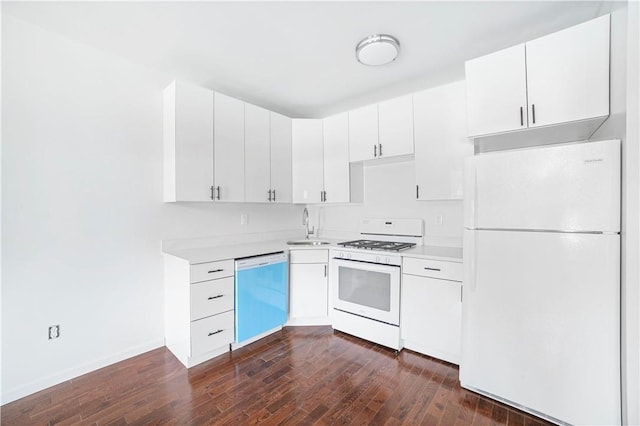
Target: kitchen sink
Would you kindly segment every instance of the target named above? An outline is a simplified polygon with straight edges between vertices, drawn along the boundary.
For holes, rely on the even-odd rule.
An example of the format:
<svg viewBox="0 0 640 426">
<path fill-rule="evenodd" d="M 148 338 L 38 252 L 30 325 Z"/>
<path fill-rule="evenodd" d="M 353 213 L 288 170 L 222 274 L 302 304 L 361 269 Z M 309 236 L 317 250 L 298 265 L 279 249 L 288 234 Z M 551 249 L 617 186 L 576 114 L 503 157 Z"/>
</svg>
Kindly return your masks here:
<svg viewBox="0 0 640 426">
<path fill-rule="evenodd" d="M 295 245 L 304 246 L 309 246 L 324 245 L 331 244 L 327 241 L 318 240 L 306 239 L 303 239 L 299 240 L 287 241 L 287 245 L 292 245 L 297 246 Z"/>
</svg>

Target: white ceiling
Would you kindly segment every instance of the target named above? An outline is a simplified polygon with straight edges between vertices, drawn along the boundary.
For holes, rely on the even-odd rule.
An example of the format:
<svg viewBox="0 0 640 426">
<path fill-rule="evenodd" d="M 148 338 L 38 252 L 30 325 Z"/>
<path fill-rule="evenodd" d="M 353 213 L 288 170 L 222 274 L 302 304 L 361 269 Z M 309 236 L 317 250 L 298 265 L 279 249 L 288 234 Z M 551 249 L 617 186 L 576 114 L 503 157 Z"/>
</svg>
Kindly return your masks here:
<svg viewBox="0 0 640 426">
<path fill-rule="evenodd" d="M 294 117 L 322 117 L 359 106 L 463 78 L 463 61 L 583 22 L 610 11 L 614 4 L 600 1 L 442 2 L 324 2 L 3 2 L 2 12 L 103 50 L 167 73 L 173 77 L 193 82 Z M 354 56 L 355 46 L 360 39 L 375 33 L 389 33 L 401 41 L 401 54 L 395 63 L 381 67 L 367 67 L 358 63 Z"/>
</svg>

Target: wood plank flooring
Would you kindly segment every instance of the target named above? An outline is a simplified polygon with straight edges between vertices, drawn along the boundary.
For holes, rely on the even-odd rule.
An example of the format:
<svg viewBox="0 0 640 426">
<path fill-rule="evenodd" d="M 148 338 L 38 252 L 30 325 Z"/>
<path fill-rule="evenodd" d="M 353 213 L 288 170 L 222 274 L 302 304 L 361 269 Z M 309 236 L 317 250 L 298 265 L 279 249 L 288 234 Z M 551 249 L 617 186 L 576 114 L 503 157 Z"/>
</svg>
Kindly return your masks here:
<svg viewBox="0 0 640 426">
<path fill-rule="evenodd" d="M 322 425 L 337 424 L 360 425 L 544 425 L 544 421 L 461 388 L 458 381 L 458 367 L 405 349 L 397 357 L 393 351 L 325 327 L 289 327 L 250 345 L 187 370 L 166 348 L 161 348 L 101 369 L 3 406 L 1 416 L 2 425 L 144 425 L 149 424 L 194 425 L 209 424 L 240 425 L 261 423 L 267 425 Z"/>
</svg>

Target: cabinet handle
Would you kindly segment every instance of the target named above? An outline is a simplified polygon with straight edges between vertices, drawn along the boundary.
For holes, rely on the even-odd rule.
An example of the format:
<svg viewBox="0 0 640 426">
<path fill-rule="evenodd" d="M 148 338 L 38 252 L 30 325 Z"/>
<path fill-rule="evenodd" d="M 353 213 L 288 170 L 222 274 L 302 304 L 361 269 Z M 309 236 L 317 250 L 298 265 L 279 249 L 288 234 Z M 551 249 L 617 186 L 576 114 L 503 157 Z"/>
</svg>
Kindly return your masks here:
<svg viewBox="0 0 640 426">
<path fill-rule="evenodd" d="M 272 201 L 272 191 L 270 188 L 268 191 L 268 201 Z"/>
<path fill-rule="evenodd" d="M 419 199 L 419 185 L 416 185 L 416 199 Z"/>
<path fill-rule="evenodd" d="M 272 191 L 272 201 L 275 202 L 276 200 L 276 191 L 274 188 Z"/>
<path fill-rule="evenodd" d="M 532 120 L 534 125 L 536 120 L 535 117 L 535 106 L 536 105 L 532 104 Z"/>
<path fill-rule="evenodd" d="M 328 201 L 327 200 L 327 195 L 326 191 L 323 191 L 324 195 L 324 202 Z"/>
<path fill-rule="evenodd" d="M 324 265 L 324 276 L 326 279 L 327 275 L 327 265 Z"/>
<path fill-rule="evenodd" d="M 224 331 L 225 330 L 220 329 L 218 330 L 213 332 L 209 332 L 208 335 L 208 336 L 212 336 L 216 334 L 218 334 Z"/>
<path fill-rule="evenodd" d="M 378 144 L 379 147 L 378 152 L 380 158 L 383 154 L 382 149 L 382 144 Z"/>
<path fill-rule="evenodd" d="M 463 299 L 463 288 L 461 285 L 460 290 L 460 300 L 462 303 Z"/>
<path fill-rule="evenodd" d="M 438 272 L 442 270 L 439 268 L 434 268 L 426 267 L 423 269 L 433 271 L 438 271 Z"/>
<path fill-rule="evenodd" d="M 216 270 L 211 270 L 207 272 L 209 273 L 216 273 L 221 272 L 224 270 L 222 269 L 214 269 Z"/>
<path fill-rule="evenodd" d="M 374 144 L 374 157 L 377 157 L 377 145 Z"/>
<path fill-rule="evenodd" d="M 211 194 L 210 196 L 211 200 L 214 200 L 214 186 L 211 186 L 210 188 Z"/>
<path fill-rule="evenodd" d="M 224 296 L 222 295 L 215 295 L 217 296 L 212 296 L 208 297 L 208 300 L 212 300 L 216 299 L 221 298 Z"/>
<path fill-rule="evenodd" d="M 520 118 L 521 126 L 525 125 L 524 124 L 523 117 L 523 108 L 521 105 L 520 110 Z"/>
<path fill-rule="evenodd" d="M 216 192 L 216 199 L 219 200 L 220 200 L 220 186 L 216 186 L 215 188 Z"/>
</svg>

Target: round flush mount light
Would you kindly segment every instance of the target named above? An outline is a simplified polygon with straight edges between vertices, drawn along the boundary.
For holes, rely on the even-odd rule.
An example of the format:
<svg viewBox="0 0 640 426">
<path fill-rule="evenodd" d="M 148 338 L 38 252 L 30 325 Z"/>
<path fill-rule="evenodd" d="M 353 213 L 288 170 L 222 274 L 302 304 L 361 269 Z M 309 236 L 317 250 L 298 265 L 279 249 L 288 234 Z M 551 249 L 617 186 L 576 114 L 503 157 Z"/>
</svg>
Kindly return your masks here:
<svg viewBox="0 0 640 426">
<path fill-rule="evenodd" d="M 378 66 L 388 64 L 396 59 L 400 50 L 400 45 L 398 40 L 393 36 L 382 34 L 377 34 L 366 37 L 357 44 L 356 49 L 356 57 L 359 62 L 365 65 Z"/>
</svg>

